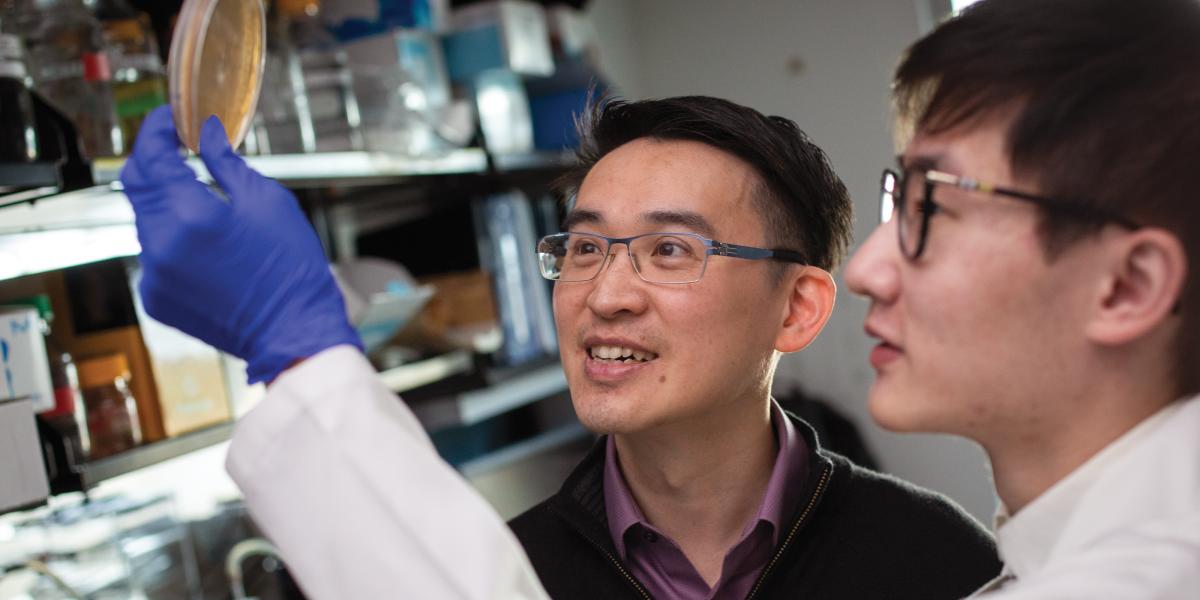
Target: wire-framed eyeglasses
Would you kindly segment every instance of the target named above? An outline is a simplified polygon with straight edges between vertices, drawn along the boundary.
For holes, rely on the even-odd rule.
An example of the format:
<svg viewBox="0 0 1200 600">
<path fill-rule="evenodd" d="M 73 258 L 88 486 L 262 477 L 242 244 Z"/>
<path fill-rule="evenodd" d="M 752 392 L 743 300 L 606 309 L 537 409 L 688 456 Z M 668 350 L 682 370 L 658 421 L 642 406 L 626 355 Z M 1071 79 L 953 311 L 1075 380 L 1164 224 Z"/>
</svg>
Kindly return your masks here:
<svg viewBox="0 0 1200 600">
<path fill-rule="evenodd" d="M 1080 220 L 1102 223 L 1113 223 L 1129 229 L 1139 229 L 1140 225 L 1124 216 L 1092 206 L 1037 195 L 993 185 L 989 183 L 934 170 L 909 169 L 900 171 L 885 168 L 881 179 L 880 213 L 881 223 L 887 223 L 898 215 L 897 228 L 900 250 L 910 261 L 920 258 L 926 248 L 932 217 L 941 209 L 934 196 L 937 186 L 947 186 L 1030 202 L 1052 212 Z"/>
<path fill-rule="evenodd" d="M 800 252 L 783 249 L 767 249 L 721 242 L 690 233 L 658 232 L 623 238 L 616 238 L 582 232 L 566 232 L 545 236 L 538 242 L 537 251 L 541 273 L 546 279 L 563 282 L 585 282 L 594 279 L 610 261 L 613 245 L 626 244 L 629 257 L 637 274 L 644 281 L 663 284 L 683 284 L 697 282 L 704 276 L 709 256 L 719 256 L 752 260 L 775 260 L 803 264 L 807 262 Z"/>
</svg>

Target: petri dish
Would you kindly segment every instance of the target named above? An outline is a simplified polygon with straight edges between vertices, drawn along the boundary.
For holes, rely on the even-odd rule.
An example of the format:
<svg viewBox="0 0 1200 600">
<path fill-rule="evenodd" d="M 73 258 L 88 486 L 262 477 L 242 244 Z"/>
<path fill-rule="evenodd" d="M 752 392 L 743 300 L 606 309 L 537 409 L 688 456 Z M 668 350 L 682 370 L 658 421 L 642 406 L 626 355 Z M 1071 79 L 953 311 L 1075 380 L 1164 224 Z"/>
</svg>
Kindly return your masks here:
<svg viewBox="0 0 1200 600">
<path fill-rule="evenodd" d="M 198 152 L 201 126 L 211 115 L 219 116 L 231 145 L 238 148 L 249 130 L 261 88 L 265 52 L 266 16 L 262 0 L 184 0 L 175 28 L 168 61 L 169 96 L 179 137 L 192 152 Z"/>
</svg>

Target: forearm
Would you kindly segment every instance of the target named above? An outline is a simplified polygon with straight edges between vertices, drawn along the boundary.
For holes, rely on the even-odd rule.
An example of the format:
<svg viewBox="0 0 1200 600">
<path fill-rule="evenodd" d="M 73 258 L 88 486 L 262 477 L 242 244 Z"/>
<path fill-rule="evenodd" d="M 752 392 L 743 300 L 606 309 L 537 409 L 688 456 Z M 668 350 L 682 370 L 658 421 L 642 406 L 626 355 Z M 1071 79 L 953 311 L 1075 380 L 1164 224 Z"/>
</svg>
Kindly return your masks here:
<svg viewBox="0 0 1200 600">
<path fill-rule="evenodd" d="M 284 373 L 272 385 L 265 400 L 239 423 L 226 466 L 244 493 L 251 514 L 276 545 L 307 593 L 317 598 L 370 597 L 485 598 L 538 598 L 545 597 L 519 544 L 488 504 L 449 466 L 438 457 L 426 434 L 407 407 L 378 381 L 373 370 L 357 350 L 343 346 L 319 353 Z"/>
</svg>

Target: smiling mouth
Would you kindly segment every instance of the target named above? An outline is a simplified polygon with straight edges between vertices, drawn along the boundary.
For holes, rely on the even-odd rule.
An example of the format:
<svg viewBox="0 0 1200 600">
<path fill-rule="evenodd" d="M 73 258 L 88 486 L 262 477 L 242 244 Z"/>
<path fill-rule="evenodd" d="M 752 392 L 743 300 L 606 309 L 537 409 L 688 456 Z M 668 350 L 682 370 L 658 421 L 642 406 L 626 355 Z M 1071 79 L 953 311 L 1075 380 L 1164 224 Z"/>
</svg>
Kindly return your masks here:
<svg viewBox="0 0 1200 600">
<path fill-rule="evenodd" d="M 587 348 L 588 357 L 594 360 L 606 363 L 622 363 L 627 364 L 648 362 L 658 358 L 657 354 L 619 346 L 593 346 Z"/>
</svg>

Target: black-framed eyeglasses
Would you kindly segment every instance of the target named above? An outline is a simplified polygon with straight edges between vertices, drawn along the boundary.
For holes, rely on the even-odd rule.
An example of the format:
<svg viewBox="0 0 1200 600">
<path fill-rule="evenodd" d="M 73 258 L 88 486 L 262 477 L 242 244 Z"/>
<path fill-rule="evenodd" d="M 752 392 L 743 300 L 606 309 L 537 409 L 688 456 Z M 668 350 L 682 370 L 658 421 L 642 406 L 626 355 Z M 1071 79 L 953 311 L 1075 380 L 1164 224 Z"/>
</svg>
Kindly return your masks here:
<svg viewBox="0 0 1200 600">
<path fill-rule="evenodd" d="M 634 268 L 641 279 L 650 283 L 673 284 L 694 283 L 703 277 L 709 256 L 720 256 L 753 260 L 775 260 L 803 264 L 807 262 L 800 252 L 783 249 L 766 249 L 721 242 L 690 233 L 657 232 L 622 238 L 614 238 L 585 232 L 567 232 L 545 236 L 538 243 L 537 250 L 541 274 L 547 279 L 563 282 L 585 282 L 593 279 L 608 265 L 613 245 L 625 244 Z"/>
<path fill-rule="evenodd" d="M 1003 196 L 1032 203 L 1050 211 L 1077 219 L 1099 223 L 1113 223 L 1129 229 L 1139 229 L 1141 225 L 1123 216 L 1095 207 L 1037 195 L 993 185 L 989 183 L 934 170 L 911 169 L 898 172 L 892 169 L 884 169 L 881 181 L 880 214 L 881 222 L 886 223 L 898 214 L 897 230 L 901 252 L 911 260 L 917 260 L 926 248 L 932 217 L 941 208 L 934 197 L 936 186 L 940 185 Z"/>
</svg>

